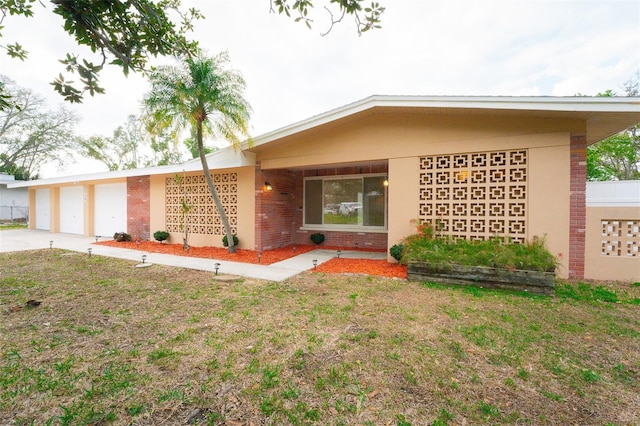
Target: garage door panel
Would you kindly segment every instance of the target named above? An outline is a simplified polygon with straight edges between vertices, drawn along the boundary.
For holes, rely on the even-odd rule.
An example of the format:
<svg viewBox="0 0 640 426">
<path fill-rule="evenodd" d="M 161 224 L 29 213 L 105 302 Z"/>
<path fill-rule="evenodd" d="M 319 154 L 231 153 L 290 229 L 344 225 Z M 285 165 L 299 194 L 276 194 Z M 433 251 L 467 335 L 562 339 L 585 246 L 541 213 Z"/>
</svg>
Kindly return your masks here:
<svg viewBox="0 0 640 426">
<path fill-rule="evenodd" d="M 104 236 L 112 236 L 114 233 L 126 231 L 127 219 L 126 204 L 127 202 L 126 183 L 119 183 L 115 184 L 95 185 L 94 220 L 94 227 L 95 235 Z"/>
<path fill-rule="evenodd" d="M 81 186 L 77 187 L 64 187 L 60 188 L 60 232 L 65 233 L 78 234 L 82 235 L 84 232 L 84 187 Z"/>
<path fill-rule="evenodd" d="M 50 189 L 36 189 L 36 229 L 41 230 L 50 230 Z"/>
</svg>

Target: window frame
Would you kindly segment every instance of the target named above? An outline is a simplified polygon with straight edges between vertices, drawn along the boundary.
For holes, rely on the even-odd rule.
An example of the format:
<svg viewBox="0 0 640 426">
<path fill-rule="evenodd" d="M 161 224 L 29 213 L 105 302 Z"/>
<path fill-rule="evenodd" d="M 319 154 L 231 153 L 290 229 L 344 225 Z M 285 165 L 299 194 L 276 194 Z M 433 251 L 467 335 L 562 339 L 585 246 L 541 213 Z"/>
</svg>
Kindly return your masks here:
<svg viewBox="0 0 640 426">
<path fill-rule="evenodd" d="M 388 187 L 383 185 L 384 191 L 384 225 L 380 226 L 375 226 L 335 224 L 324 224 L 324 214 L 322 214 L 322 224 L 306 224 L 307 202 L 306 203 L 307 192 L 307 182 L 320 180 L 322 183 L 322 194 L 324 198 L 325 185 L 324 181 L 331 180 L 347 180 L 360 179 L 362 191 L 364 192 L 364 178 L 387 177 L 387 173 L 370 173 L 368 174 L 356 174 L 336 175 L 314 176 L 304 178 L 303 187 L 303 196 L 302 223 L 301 230 L 324 231 L 354 232 L 385 233 L 388 231 Z M 324 203 L 322 203 L 320 208 L 324 209 Z"/>
</svg>

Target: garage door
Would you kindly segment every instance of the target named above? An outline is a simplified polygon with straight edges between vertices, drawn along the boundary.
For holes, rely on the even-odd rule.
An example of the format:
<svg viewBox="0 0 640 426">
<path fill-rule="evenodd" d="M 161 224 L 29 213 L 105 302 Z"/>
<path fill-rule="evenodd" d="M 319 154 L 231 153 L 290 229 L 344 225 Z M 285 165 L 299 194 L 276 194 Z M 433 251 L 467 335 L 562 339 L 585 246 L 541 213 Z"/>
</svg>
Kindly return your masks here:
<svg viewBox="0 0 640 426">
<path fill-rule="evenodd" d="M 50 230 L 50 189 L 36 189 L 36 202 L 35 206 L 36 210 L 36 229 L 43 230 Z"/>
<path fill-rule="evenodd" d="M 95 185 L 95 204 L 94 227 L 95 235 L 102 236 L 111 236 L 117 232 L 126 232 L 127 228 L 127 196 L 126 183 L 119 183 L 115 184 Z"/>
<path fill-rule="evenodd" d="M 72 187 L 64 187 L 60 188 L 60 233 L 80 234 L 84 234 L 84 187 L 80 186 L 74 186 Z"/>
</svg>

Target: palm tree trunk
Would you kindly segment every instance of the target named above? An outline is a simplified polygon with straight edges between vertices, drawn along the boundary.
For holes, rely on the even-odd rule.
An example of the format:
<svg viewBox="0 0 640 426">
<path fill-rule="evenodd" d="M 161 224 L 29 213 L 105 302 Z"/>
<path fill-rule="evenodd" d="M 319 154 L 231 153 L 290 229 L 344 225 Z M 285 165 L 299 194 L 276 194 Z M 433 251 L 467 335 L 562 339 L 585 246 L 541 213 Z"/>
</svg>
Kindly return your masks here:
<svg viewBox="0 0 640 426">
<path fill-rule="evenodd" d="M 228 244 L 228 253 L 235 253 L 236 249 L 234 242 L 230 224 L 219 197 L 210 173 L 203 144 L 202 121 L 198 121 L 197 126 L 197 145 L 199 154 L 201 161 L 204 174 L 215 205 L 222 222 L 224 226 Z"/>
</svg>

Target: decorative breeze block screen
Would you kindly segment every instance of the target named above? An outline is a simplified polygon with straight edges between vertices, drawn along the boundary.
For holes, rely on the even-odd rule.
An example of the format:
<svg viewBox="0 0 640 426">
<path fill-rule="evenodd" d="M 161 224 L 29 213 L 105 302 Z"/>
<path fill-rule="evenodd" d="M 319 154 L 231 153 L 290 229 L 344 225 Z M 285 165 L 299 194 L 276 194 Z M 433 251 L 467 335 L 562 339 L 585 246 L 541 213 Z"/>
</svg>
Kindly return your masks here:
<svg viewBox="0 0 640 426">
<path fill-rule="evenodd" d="M 610 220 L 601 220 L 602 228 L 602 234 L 601 255 L 606 256 L 621 256 L 640 257 L 640 220 Z"/>
<path fill-rule="evenodd" d="M 188 232 L 193 234 L 216 235 L 225 235 L 224 227 L 217 212 L 204 175 L 182 177 L 180 184 L 174 177 L 166 178 L 165 188 L 166 192 L 166 226 L 168 232 L 184 232 L 183 223 L 182 204 L 183 198 L 189 208 L 187 216 Z M 234 234 L 237 234 L 237 206 L 238 178 L 236 173 L 212 174 L 217 191 Z"/>
<path fill-rule="evenodd" d="M 472 240 L 483 240 L 495 236 L 510 236 L 513 242 L 525 243 L 527 232 L 527 150 L 502 151 L 429 156 L 420 158 L 419 209 L 419 220 L 433 224 L 444 234 Z"/>
</svg>

